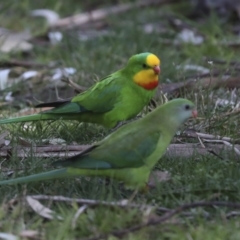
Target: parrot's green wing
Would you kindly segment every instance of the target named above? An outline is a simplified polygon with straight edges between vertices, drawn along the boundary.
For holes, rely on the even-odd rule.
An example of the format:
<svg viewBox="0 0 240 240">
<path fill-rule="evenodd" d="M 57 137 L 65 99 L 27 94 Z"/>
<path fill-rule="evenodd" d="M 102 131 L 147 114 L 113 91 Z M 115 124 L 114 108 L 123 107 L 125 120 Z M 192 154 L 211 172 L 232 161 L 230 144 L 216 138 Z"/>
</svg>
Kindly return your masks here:
<svg viewBox="0 0 240 240">
<path fill-rule="evenodd" d="M 121 91 L 122 87 L 120 83 L 119 82 L 123 80 L 123 76 L 117 73 L 115 73 L 107 77 L 104 81 L 99 81 L 97 84 L 92 87 L 87 91 L 82 93 L 83 94 L 78 95 L 71 100 L 73 101 L 71 102 L 80 104 L 83 107 L 87 109 L 92 112 L 98 113 L 102 113 L 107 112 L 113 109 L 116 103 L 116 102 L 120 101 L 119 97 L 121 96 Z"/>
<path fill-rule="evenodd" d="M 60 114 L 69 114 L 73 113 L 74 114 L 84 112 L 104 113 L 105 112 L 111 111 L 114 107 L 119 98 L 122 86 L 118 85 L 119 80 L 123 77 L 117 73 L 113 73 L 115 74 L 110 75 L 102 81 L 102 80 L 90 88 L 86 91 L 72 98 L 71 102 L 66 102 L 64 103 L 60 101 L 60 103 L 56 102 L 47 104 L 40 104 L 35 107 L 42 107 L 55 106 L 55 109 L 47 110 L 41 113 Z"/>
<path fill-rule="evenodd" d="M 66 167 L 71 167 L 85 169 L 110 169 L 133 168 L 137 168 L 147 164 L 143 161 L 154 152 L 161 136 L 161 133 L 157 131 L 151 133 L 153 134 L 144 135 L 144 130 L 142 134 L 136 131 L 133 133 L 131 133 L 131 137 L 125 138 L 128 134 L 126 131 L 126 136 L 120 135 L 122 136 L 118 139 L 104 141 L 102 144 L 93 146 L 80 154 L 68 159 L 64 161 L 57 161 L 52 164 L 56 166 L 60 165 Z"/>
</svg>

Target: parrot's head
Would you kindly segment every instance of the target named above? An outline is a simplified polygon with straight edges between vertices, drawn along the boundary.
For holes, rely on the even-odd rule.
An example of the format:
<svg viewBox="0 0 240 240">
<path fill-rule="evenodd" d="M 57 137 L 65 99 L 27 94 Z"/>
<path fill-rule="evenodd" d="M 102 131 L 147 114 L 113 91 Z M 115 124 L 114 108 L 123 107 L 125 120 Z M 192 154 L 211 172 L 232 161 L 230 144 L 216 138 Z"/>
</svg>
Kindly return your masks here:
<svg viewBox="0 0 240 240">
<path fill-rule="evenodd" d="M 197 116 L 197 111 L 194 104 L 190 101 L 186 99 L 180 98 L 176 98 L 178 99 L 174 99 L 165 104 L 164 103 L 164 107 L 168 113 L 167 115 L 169 116 L 173 116 L 173 118 L 169 121 L 176 122 L 176 124 L 183 124 L 188 118 L 192 117 L 196 118 Z"/>
<path fill-rule="evenodd" d="M 130 72 L 133 77 L 133 81 L 138 85 L 143 88 L 147 90 L 151 90 L 155 89 L 158 85 L 160 70 L 160 59 L 155 55 L 151 53 L 145 52 L 147 53 L 143 53 L 137 54 L 135 55 L 130 58 L 126 67 L 129 73 Z"/>
</svg>

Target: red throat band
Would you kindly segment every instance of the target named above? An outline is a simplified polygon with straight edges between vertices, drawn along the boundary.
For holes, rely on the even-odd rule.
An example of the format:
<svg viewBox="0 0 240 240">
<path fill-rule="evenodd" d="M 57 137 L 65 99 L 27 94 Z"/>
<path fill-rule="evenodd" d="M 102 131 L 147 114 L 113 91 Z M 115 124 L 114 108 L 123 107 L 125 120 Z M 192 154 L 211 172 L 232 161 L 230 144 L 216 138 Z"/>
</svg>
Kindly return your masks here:
<svg viewBox="0 0 240 240">
<path fill-rule="evenodd" d="M 152 90 L 156 88 L 158 85 L 158 81 L 154 81 L 152 82 L 147 83 L 143 83 L 139 86 L 141 86 L 146 89 L 148 90 Z"/>
</svg>

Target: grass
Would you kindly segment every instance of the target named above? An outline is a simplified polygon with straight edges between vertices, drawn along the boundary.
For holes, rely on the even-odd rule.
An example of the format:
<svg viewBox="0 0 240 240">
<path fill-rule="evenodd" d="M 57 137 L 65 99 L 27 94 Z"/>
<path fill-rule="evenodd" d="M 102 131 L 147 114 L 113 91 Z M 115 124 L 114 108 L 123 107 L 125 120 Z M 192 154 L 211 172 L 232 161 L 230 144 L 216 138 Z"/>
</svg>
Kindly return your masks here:
<svg viewBox="0 0 240 240">
<path fill-rule="evenodd" d="M 233 38 L 227 23 L 222 23 L 220 19 L 214 14 L 198 22 L 192 22 L 181 15 L 182 6 L 165 6 L 161 8 L 149 8 L 127 12 L 122 15 L 110 16 L 106 19 L 111 34 L 84 41 L 79 41 L 76 34 L 84 34 L 80 30 L 65 33 L 63 41 L 56 46 L 35 44 L 33 49 L 29 55 L 17 54 L 5 55 L 1 58 L 15 58 L 46 63 L 60 59 L 62 66 L 69 66 L 77 69 L 77 76 L 76 81 L 83 86 L 89 87 L 97 80 L 122 67 L 129 57 L 138 52 L 150 51 L 161 57 L 161 82 L 177 82 L 184 81 L 188 73 L 177 69 L 176 65 L 194 64 L 204 66 L 209 68 L 209 64 L 203 60 L 203 56 L 219 58 L 226 60 L 226 64 L 219 67 L 223 70 L 229 68 L 228 61 L 232 60 L 239 61 L 239 50 L 218 44 L 224 38 Z M 129 198 L 132 192 L 120 187 L 116 181 L 105 184 L 96 178 L 86 179 L 72 179 L 48 181 L 19 186 L 7 186 L 1 187 L 0 232 L 8 232 L 19 236 L 23 230 L 37 230 L 40 234 L 39 239 L 80 239 L 127 228 L 156 217 L 154 213 L 149 213 L 135 209 L 123 209 L 115 207 L 98 206 L 93 208 L 88 207 L 86 211 L 79 216 L 73 228 L 72 224 L 74 217 L 79 207 L 75 204 L 52 202 L 41 202 L 63 217 L 62 221 L 56 219 L 46 220 L 31 210 L 21 201 L 17 201 L 12 205 L 8 202 L 13 198 L 32 194 L 61 195 L 66 197 L 112 201 L 118 201 Z M 171 172 L 171 181 L 158 183 L 156 188 L 145 195 L 138 194 L 133 201 L 140 204 L 154 204 L 174 209 L 178 205 L 195 201 L 214 200 L 240 202 L 240 171 L 239 162 L 229 155 L 223 155 L 223 161 L 212 155 L 204 156 L 196 154 L 186 159 L 182 157 L 174 158 L 164 156 L 156 167 L 158 170 Z M 191 217 L 176 217 L 160 227 L 156 226 L 145 228 L 140 231 L 126 235 L 124 239 L 207 239 L 238 239 L 240 235 L 239 226 L 239 217 L 231 218 L 226 217 L 230 210 L 222 207 L 191 209 Z M 42 144 L 42 139 L 55 138 L 63 138 L 67 143 L 90 144 L 101 139 L 110 132 L 98 126 L 69 122 L 58 121 L 50 124 L 46 123 L 36 123 L 34 128 L 24 131 L 21 124 L 0 126 L 2 133 L 6 129 L 10 131 L 11 144 L 16 145 L 20 136 L 34 144 Z M 217 121 L 210 121 L 215 117 L 227 112 L 229 108 L 221 108 L 214 110 L 215 102 L 218 97 L 227 97 L 226 90 L 203 89 L 196 93 L 191 92 L 184 96 L 198 103 L 199 119 L 194 122 L 189 122 L 184 128 L 193 127 L 198 131 L 235 138 L 239 138 L 239 117 L 222 118 Z M 38 20 L 29 21 L 28 10 L 44 7 L 38 1 L 22 1 L 18 4 L 14 1 L 8 1 L 12 4 L 2 3 L 1 25 L 21 32 L 25 28 L 33 29 Z M 176 34 L 165 17 L 165 13 L 176 14 L 191 25 L 198 29 L 207 36 L 207 40 L 200 46 L 185 44 L 178 46 L 172 44 L 166 45 L 163 40 L 167 38 L 173 42 Z M 50 158 L 46 160 L 29 155 L 26 159 L 20 159 L 14 156 L 8 159 L 1 158 L 2 178 L 6 178 L 6 172 L 14 169 L 14 177 L 29 175 L 50 169 L 49 163 L 56 159 Z M 62 1 L 46 1 L 46 6 L 59 12 L 61 16 L 69 15 L 85 8 L 74 1 L 67 5 Z M 157 31 L 159 24 L 169 30 L 163 33 L 155 32 L 147 35 L 143 30 L 143 26 L 148 23 L 153 23 Z M 10 116 L 16 109 L 11 107 L 4 110 L 2 114 Z M 39 29 L 35 29 L 35 33 L 44 32 L 45 26 L 40 24 Z M 55 98 L 54 91 L 49 91 L 48 96 L 48 100 Z M 108 239 L 117 239 L 109 234 Z M 68 89 L 61 97 L 69 94 Z M 23 102 L 20 107 L 25 107 Z"/>
</svg>

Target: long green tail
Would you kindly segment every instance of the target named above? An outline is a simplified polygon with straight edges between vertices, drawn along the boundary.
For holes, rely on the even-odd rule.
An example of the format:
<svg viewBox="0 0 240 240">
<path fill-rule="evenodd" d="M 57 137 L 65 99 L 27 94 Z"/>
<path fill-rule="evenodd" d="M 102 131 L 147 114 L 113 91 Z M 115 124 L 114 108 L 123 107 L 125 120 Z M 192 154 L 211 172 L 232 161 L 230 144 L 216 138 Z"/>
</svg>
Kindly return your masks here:
<svg viewBox="0 0 240 240">
<path fill-rule="evenodd" d="M 60 168 L 62 169 L 58 169 L 42 173 L 32 175 L 24 177 L 20 177 L 18 178 L 1 181 L 0 180 L 0 185 L 17 184 L 32 182 L 37 181 L 47 180 L 61 178 L 74 177 L 74 175 L 68 172 L 67 169 L 68 168 Z"/>
<path fill-rule="evenodd" d="M 52 120 L 50 119 L 54 120 L 55 119 L 53 115 L 47 114 L 33 114 L 35 115 L 31 115 L 19 117 L 14 118 L 4 119 L 0 120 L 0 124 L 6 124 L 10 123 L 25 122 L 31 121 L 46 120 Z"/>
</svg>

